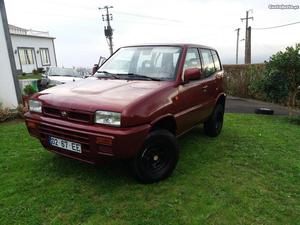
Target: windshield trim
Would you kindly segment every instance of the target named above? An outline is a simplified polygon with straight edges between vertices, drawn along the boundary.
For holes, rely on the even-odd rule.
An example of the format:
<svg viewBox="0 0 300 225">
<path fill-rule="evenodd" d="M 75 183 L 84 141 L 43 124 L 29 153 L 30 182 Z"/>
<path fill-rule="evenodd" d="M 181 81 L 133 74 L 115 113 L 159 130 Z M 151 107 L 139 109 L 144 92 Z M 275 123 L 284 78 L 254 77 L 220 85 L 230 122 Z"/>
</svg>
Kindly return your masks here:
<svg viewBox="0 0 300 225">
<path fill-rule="evenodd" d="M 116 54 L 119 50 L 127 48 L 137 48 L 154 47 L 175 47 L 179 49 L 180 49 L 179 55 L 178 57 L 177 64 L 175 67 L 174 73 L 172 78 L 170 79 L 163 79 L 160 81 L 176 81 L 177 79 L 178 71 L 182 57 L 184 47 L 183 46 L 174 44 L 174 45 L 163 44 L 155 45 L 157 44 L 150 45 L 152 44 L 148 44 L 144 45 L 137 45 L 127 46 L 121 47 L 118 49 L 111 55 L 106 60 L 99 68 L 97 71 L 101 71 L 101 67 L 105 65 L 110 59 L 112 57 Z M 97 77 L 95 75 L 97 72 L 93 75 L 93 76 Z"/>
</svg>

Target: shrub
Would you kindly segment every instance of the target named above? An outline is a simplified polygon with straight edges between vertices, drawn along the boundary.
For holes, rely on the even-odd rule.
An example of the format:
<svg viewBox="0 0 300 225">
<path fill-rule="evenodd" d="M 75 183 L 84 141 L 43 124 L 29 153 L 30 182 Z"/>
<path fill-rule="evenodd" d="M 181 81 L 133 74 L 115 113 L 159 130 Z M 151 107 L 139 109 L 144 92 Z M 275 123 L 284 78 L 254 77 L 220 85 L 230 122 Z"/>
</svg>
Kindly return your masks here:
<svg viewBox="0 0 300 225">
<path fill-rule="evenodd" d="M 41 73 L 39 74 L 44 73 L 45 73 L 45 69 L 42 67 L 38 68 L 37 69 L 37 73 Z"/>
<path fill-rule="evenodd" d="M 21 104 L 15 109 L 11 109 L 7 107 L 3 107 L 1 103 L 0 104 L 0 122 L 3 122 L 7 120 L 20 118 L 24 118 L 24 115 L 28 110 L 29 109 Z"/>
<path fill-rule="evenodd" d="M 297 95 L 299 91 L 298 87 L 300 86 L 300 42 L 294 47 L 287 47 L 284 52 L 281 51 L 273 55 L 268 62 L 265 62 L 266 67 L 265 76 L 258 85 L 261 90 L 265 95 L 268 100 L 279 103 L 284 102 L 287 104 L 290 109 L 296 106 L 296 101 Z M 291 109 L 290 112 L 291 115 Z"/>
<path fill-rule="evenodd" d="M 22 72 L 22 76 L 26 76 L 26 73 L 24 72 Z"/>
<path fill-rule="evenodd" d="M 37 92 L 33 86 L 29 84 L 30 85 L 27 85 L 25 86 L 24 91 L 25 95 L 29 96 L 32 95 Z"/>
<path fill-rule="evenodd" d="M 2 103 L 0 103 L 0 122 L 2 122 L 8 119 L 12 116 L 11 110 L 9 108 L 5 107 L 2 106 Z"/>
<path fill-rule="evenodd" d="M 18 117 L 23 118 L 24 118 L 24 115 L 27 111 L 28 113 L 28 108 L 22 104 L 19 104 L 17 108 L 16 109 L 18 116 Z"/>
<path fill-rule="evenodd" d="M 37 69 L 33 69 L 32 72 L 32 74 L 36 75 L 40 74 L 39 73 Z"/>
</svg>

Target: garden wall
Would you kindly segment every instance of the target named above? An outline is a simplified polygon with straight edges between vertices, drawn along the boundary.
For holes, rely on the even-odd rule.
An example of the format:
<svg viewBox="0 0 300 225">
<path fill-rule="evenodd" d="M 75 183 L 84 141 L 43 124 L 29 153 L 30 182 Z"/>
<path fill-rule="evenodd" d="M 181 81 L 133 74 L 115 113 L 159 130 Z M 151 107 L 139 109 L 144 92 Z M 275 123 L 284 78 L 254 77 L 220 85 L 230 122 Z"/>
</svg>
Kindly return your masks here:
<svg viewBox="0 0 300 225">
<path fill-rule="evenodd" d="M 232 65 L 223 65 L 224 68 L 225 82 L 227 93 L 234 96 L 247 98 L 262 99 L 262 95 L 260 93 L 256 93 L 254 90 L 253 85 L 255 85 L 255 81 L 256 81 L 260 80 L 263 75 L 263 73 L 265 66 L 264 64 L 234 64 Z"/>
</svg>

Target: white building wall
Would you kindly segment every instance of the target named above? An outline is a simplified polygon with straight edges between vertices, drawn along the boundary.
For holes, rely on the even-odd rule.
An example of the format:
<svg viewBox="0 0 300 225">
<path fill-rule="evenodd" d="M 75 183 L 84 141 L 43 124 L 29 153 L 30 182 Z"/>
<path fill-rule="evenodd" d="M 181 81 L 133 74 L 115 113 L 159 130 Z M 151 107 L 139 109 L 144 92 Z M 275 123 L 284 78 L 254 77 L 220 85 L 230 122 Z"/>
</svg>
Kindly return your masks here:
<svg viewBox="0 0 300 225">
<path fill-rule="evenodd" d="M 54 45 L 54 41 L 52 38 L 38 37 L 34 36 L 22 35 L 11 34 L 11 37 L 14 54 L 16 65 L 17 70 L 21 70 L 22 69 L 19 57 L 18 48 L 34 48 L 35 69 L 41 67 L 45 67 L 43 68 L 49 67 L 47 66 L 42 66 L 41 56 L 39 52 L 38 54 L 37 51 L 41 48 L 49 48 L 50 64 L 49 66 L 57 66 L 55 52 Z"/>
<path fill-rule="evenodd" d="M 1 14 L 1 10 L 0 13 L 0 103 L 2 103 L 4 107 L 15 108 L 17 107 L 18 103 L 13 77 L 12 70 L 10 62 L 9 55 L 7 47 L 7 44 L 4 31 L 2 18 Z"/>
</svg>

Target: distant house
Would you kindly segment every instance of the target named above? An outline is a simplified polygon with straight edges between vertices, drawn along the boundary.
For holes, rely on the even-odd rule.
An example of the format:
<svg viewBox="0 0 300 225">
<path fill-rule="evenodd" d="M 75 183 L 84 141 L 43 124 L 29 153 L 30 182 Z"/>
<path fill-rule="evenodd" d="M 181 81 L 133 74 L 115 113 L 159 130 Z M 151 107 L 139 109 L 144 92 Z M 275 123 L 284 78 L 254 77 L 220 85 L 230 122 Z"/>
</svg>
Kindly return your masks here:
<svg viewBox="0 0 300 225">
<path fill-rule="evenodd" d="M 9 30 L 11 37 L 12 44 L 15 62 L 18 73 L 31 73 L 35 69 L 43 67 L 45 69 L 50 66 L 57 66 L 56 56 L 54 42 L 55 37 L 50 37 L 49 32 L 38 31 L 30 29 L 26 29 L 11 25 L 9 25 Z"/>
</svg>

